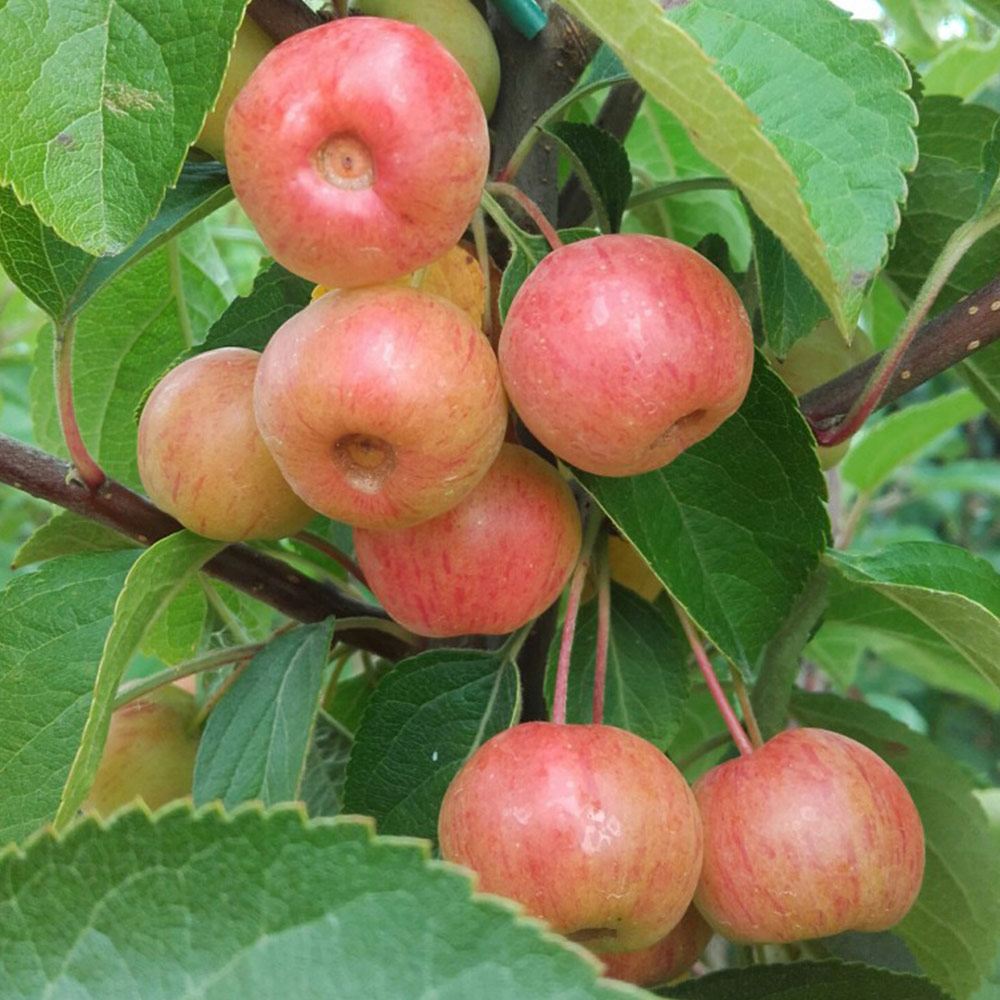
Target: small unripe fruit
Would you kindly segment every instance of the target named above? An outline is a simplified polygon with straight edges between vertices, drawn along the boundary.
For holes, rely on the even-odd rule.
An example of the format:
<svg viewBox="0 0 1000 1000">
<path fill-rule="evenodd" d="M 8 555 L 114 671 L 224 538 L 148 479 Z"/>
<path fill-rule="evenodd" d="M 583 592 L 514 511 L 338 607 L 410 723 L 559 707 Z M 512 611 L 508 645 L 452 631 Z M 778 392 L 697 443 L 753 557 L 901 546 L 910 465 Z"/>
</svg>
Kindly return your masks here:
<svg viewBox="0 0 1000 1000">
<path fill-rule="evenodd" d="M 293 489 L 315 510 L 354 526 L 387 530 L 429 519 L 456 505 L 487 472 L 502 444 L 507 422 L 507 409 L 496 360 L 488 341 L 459 308 L 441 298 L 406 288 L 386 285 L 325 294 L 285 323 L 273 336 L 263 354 L 254 391 L 257 424 L 273 456 Z"/>
<path fill-rule="evenodd" d="M 924 864 L 924 837 L 920 819 L 906 787 L 889 765 L 867 747 L 842 735 L 821 729 L 801 728 L 780 733 L 751 754 L 724 763 L 705 773 L 693 787 L 704 825 L 704 863 L 694 902 L 714 929 L 736 943 L 786 943 L 832 935 L 849 930 L 872 932 L 890 929 L 909 911 L 921 887 Z"/>
<path fill-rule="evenodd" d="M 550 253 L 526 279 L 510 306 L 500 338 L 499 357 L 504 383 L 513 406 L 529 430 L 556 455 L 588 472 L 609 476 L 632 476 L 664 466 L 689 446 L 709 435 L 739 407 L 749 386 L 754 356 L 752 331 L 744 307 L 730 283 L 710 262 L 684 245 L 659 237 L 643 235 L 605 235 L 568 244 Z"/>
<path fill-rule="evenodd" d="M 478 205 L 488 165 L 489 143 L 485 116 L 473 86 L 457 61 L 430 34 L 412 25 L 381 18 L 352 16 L 299 33 L 274 48 L 253 74 L 233 104 L 226 122 L 226 159 L 234 192 L 274 259 L 296 274 L 327 287 L 346 288 L 388 281 L 432 262 L 460 239 Z"/>
<path fill-rule="evenodd" d="M 167 685 L 124 705 L 113 713 L 106 743 L 96 777 L 82 808 L 105 817 L 139 797 L 152 809 L 191 793 L 199 736 L 189 729 L 197 711 L 192 695 L 172 685 Z"/>
<path fill-rule="evenodd" d="M 693 796 L 682 775 L 655 746 L 626 731 L 603 725 L 564 725 L 537 722 L 518 725 L 491 738 L 470 757 L 449 786 L 439 816 L 438 833 L 442 857 L 475 870 L 479 890 L 515 899 L 557 931 L 599 952 L 634 950 L 652 945 L 678 924 L 690 902 L 701 865 L 701 825 Z"/>
<path fill-rule="evenodd" d="M 472 633 L 505 634 L 535 618 L 557 598 L 576 562 L 581 544 L 580 517 L 571 491 L 554 467 L 520 445 L 505 444 L 485 477 L 460 503 L 442 515 L 408 528 L 385 532 L 356 530 L 353 538 L 358 562 L 373 593 L 395 620 L 419 634 L 441 638 Z"/>
<path fill-rule="evenodd" d="M 253 385 L 261 355 L 245 348 L 222 348 L 193 356 L 169 372 L 153 389 L 141 414 L 138 432 L 138 468 L 145 490 L 154 503 L 197 534 L 225 541 L 281 538 L 301 530 L 315 515 L 288 486 L 258 432 L 253 411 Z"/>
</svg>

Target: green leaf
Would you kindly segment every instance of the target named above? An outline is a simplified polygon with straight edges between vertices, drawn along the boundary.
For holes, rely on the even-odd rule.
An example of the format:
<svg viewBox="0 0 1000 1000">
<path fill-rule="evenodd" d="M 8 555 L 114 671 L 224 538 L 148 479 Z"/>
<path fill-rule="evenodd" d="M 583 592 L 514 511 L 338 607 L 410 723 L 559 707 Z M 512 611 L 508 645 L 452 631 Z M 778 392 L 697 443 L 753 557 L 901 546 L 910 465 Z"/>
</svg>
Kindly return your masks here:
<svg viewBox="0 0 1000 1000">
<path fill-rule="evenodd" d="M 900 466 L 915 459 L 947 431 L 980 415 L 984 408 L 983 404 L 970 390 L 958 390 L 921 403 L 912 404 L 878 421 L 854 442 L 841 467 L 842 477 L 861 492 L 872 492 L 887 481 Z"/>
<path fill-rule="evenodd" d="M 305 821 L 301 811 L 245 809 L 231 819 L 212 809 L 193 817 L 186 807 L 173 807 L 154 820 L 140 808 L 120 814 L 107 829 L 92 820 L 76 824 L 62 839 L 43 833 L 22 852 L 10 852 L 0 859 L 0 988 L 5 996 L 28 1000 L 93 997 L 145 1000 L 200 996 L 220 1000 L 335 997 L 339 1000 L 401 1000 L 405 998 L 520 1000 L 607 1000 L 650 996 L 637 988 L 597 980 L 598 961 L 497 899 L 472 895 L 468 877 L 452 866 L 429 860 L 425 843 L 373 836 L 370 824 L 344 820 Z"/>
<path fill-rule="evenodd" d="M 516 723 L 520 710 L 520 687 L 516 664 L 505 652 L 442 649 L 426 652 L 403 661 L 377 685 L 358 729 L 348 770 L 344 802 L 345 810 L 374 816 L 381 831 L 435 838 L 440 804 L 448 785 L 466 759 L 486 740 Z"/>
<path fill-rule="evenodd" d="M 881 1000 L 948 1000 L 947 996 L 937 987 L 921 978 L 873 968 L 863 965 L 826 961 L 754 966 L 743 969 L 728 969 L 672 986 L 663 995 L 677 998 L 697 1000 L 776 1000 L 845 1000 L 849 997 L 858 1000 L 877 997 Z"/>
<path fill-rule="evenodd" d="M 704 0 L 696 4 L 671 5 L 667 21 L 656 5 L 637 0 L 563 0 L 563 4 L 615 49 L 638 82 L 684 123 L 699 150 L 735 182 L 762 220 L 782 241 L 845 331 L 855 322 L 865 287 L 884 259 L 906 189 L 903 174 L 917 160 L 912 128 L 916 115 L 908 96 L 909 74 L 901 58 L 879 42 L 875 27 L 853 20 L 824 0 L 796 0 L 778 5 L 762 0 Z"/>
<path fill-rule="evenodd" d="M 132 551 L 78 555 L 47 562 L 34 572 L 16 577 L 0 593 L 0 620 L 3 624 L 0 645 L 0 803 L 0 845 L 23 838 L 54 816 L 86 720 L 98 664 L 111 622 L 114 603 L 136 554 Z"/>
<path fill-rule="evenodd" d="M 785 619 L 825 548 L 829 524 L 823 505 L 825 490 L 811 435 L 790 392 L 758 355 L 751 387 L 742 408 L 707 439 L 690 448 L 665 468 L 640 476 L 615 479 L 578 473 L 578 478 L 677 599 L 721 651 L 750 675 L 763 647 Z"/>
<path fill-rule="evenodd" d="M 330 715 L 351 734 L 356 733 L 366 708 L 377 685 L 381 679 L 394 665 L 388 661 L 378 660 L 370 671 L 364 671 L 355 676 L 338 680 L 334 694 L 326 706 Z"/>
<path fill-rule="evenodd" d="M 145 655 L 158 658 L 168 665 L 176 664 L 195 656 L 207 621 L 208 609 L 204 590 L 197 579 L 191 578 L 187 582 L 153 622 L 143 641 L 141 650 Z"/>
<path fill-rule="evenodd" d="M 784 358 L 795 343 L 810 333 L 819 322 L 831 314 L 819 294 L 805 276 L 799 266 L 774 235 L 753 212 L 749 214 L 754 243 L 754 265 L 757 278 L 760 302 L 760 314 L 767 343 L 779 358 Z"/>
<path fill-rule="evenodd" d="M 887 265 L 887 274 L 898 289 L 911 298 L 916 294 L 948 239 L 957 227 L 974 216 L 979 208 L 985 147 L 991 142 L 1000 114 L 982 105 L 964 104 L 956 97 L 929 95 L 921 102 L 920 121 L 917 131 L 921 159 L 909 180 L 910 191 L 895 244 Z M 981 238 L 957 265 L 934 304 L 933 311 L 937 312 L 954 304 L 965 295 L 987 283 L 996 273 L 996 261 L 1000 255 L 1000 231 L 995 230 Z"/>
<path fill-rule="evenodd" d="M 614 585 L 612 589 L 611 622 L 603 722 L 635 733 L 665 749 L 680 728 L 690 687 L 687 663 L 688 646 L 675 619 L 672 623 L 653 605 L 628 589 Z M 596 649 L 597 617 L 597 599 L 592 599 L 580 608 L 571 657 L 567 706 L 567 721 L 573 723 L 591 723 Z M 549 651 L 546 681 L 546 695 L 551 707 L 561 636 L 558 628 Z"/>
<path fill-rule="evenodd" d="M 914 907 L 893 932 L 905 942 L 929 978 L 959 1000 L 969 996 L 992 966 L 1000 933 L 1000 901 L 994 888 L 1000 883 L 1000 856 L 993 845 L 984 812 L 973 794 L 971 781 L 961 766 L 926 738 L 867 705 L 830 695 L 809 695 L 798 691 L 793 702 L 793 714 L 802 724 L 836 730 L 870 747 L 897 771 L 909 790 L 923 823 L 927 847 L 924 882 Z"/>
<path fill-rule="evenodd" d="M 133 487 L 139 486 L 136 458 L 137 425 L 133 415 L 150 381 L 161 375 L 190 341 L 199 340 L 237 292 L 204 220 L 128 269 L 94 296 L 76 320 L 73 354 L 73 383 L 77 416 L 85 442 L 107 473 Z M 37 439 L 42 447 L 62 454 L 64 450 L 57 414 L 52 370 L 53 330 L 49 327 L 39 338 L 31 384 L 32 408 Z"/>
<path fill-rule="evenodd" d="M 177 0 L 167 5 L 154 0 L 86 0 L 70 6 L 57 0 L 9 0 L 0 10 L 0 65 L 4 66 L 6 95 L 0 115 L 0 184 L 12 186 L 20 202 L 33 206 L 39 218 L 62 239 L 94 255 L 119 254 L 141 233 L 179 174 L 188 146 L 194 141 L 217 94 L 246 0 L 220 0 L 208 6 L 200 0 Z"/>
<path fill-rule="evenodd" d="M 954 95 L 963 99 L 971 99 L 981 91 L 1000 70 L 1000 34 L 984 44 L 965 39 L 952 43 L 937 56 L 923 72 L 922 79 L 926 93 Z"/>
<path fill-rule="evenodd" d="M 247 800 L 259 800 L 268 805 L 299 799 L 334 626 L 333 618 L 313 625 L 303 625 L 272 640 L 265 648 L 256 654 L 210 714 L 198 750 L 194 778 L 194 801 L 200 805 L 217 798 L 229 809 Z"/>
<path fill-rule="evenodd" d="M 965 0 L 968 6 L 977 12 L 980 16 L 989 21 L 996 26 L 1000 26 L 1000 0 Z"/>
<path fill-rule="evenodd" d="M 113 703 L 121 680 L 133 655 L 139 650 L 152 623 L 197 571 L 223 547 L 223 543 L 211 541 L 182 530 L 157 542 L 141 554 L 130 570 L 115 605 L 113 622 L 104 647 L 93 688 L 93 697 L 80 745 L 66 781 L 55 822 L 57 826 L 64 825 L 72 819 L 86 796 L 97 770 L 107 736 Z"/>
<path fill-rule="evenodd" d="M 321 710 L 317 715 L 312 740 L 307 753 L 301 784 L 301 798 L 310 816 L 334 816 L 340 813 L 347 767 L 353 742 L 351 735 L 335 720 Z"/>
<path fill-rule="evenodd" d="M 115 530 L 69 511 L 61 510 L 34 531 L 18 550 L 13 559 L 13 569 L 59 557 L 80 553 L 114 551 L 139 548 L 138 544 Z"/>
<path fill-rule="evenodd" d="M 995 653 L 1000 639 L 1000 574 L 987 562 L 960 548 L 933 542 L 913 542 L 893 545 L 873 555 L 856 554 L 830 551 L 828 562 L 850 582 L 873 588 L 939 635 L 995 688 L 1000 690 L 1000 666 Z"/>
<path fill-rule="evenodd" d="M 968 459 L 964 460 L 951 460 L 943 464 L 920 463 L 904 471 L 898 478 L 912 495 L 925 496 L 940 493 L 979 493 L 1000 498 L 1000 466 L 994 459 Z"/>
<path fill-rule="evenodd" d="M 18 204 L 11 188 L 0 188 L 0 263 L 18 286 L 56 321 L 64 323 L 75 315 L 122 271 L 231 199 L 232 193 L 225 170 L 219 164 L 185 164 L 176 186 L 168 191 L 157 215 L 130 246 L 116 256 L 94 257 L 63 241 L 40 221 L 32 208 Z"/>
<path fill-rule="evenodd" d="M 889 16 L 895 37 L 895 46 L 917 63 L 933 58 L 943 45 L 936 29 L 949 12 L 950 0 L 880 0 L 881 5 Z"/>
<path fill-rule="evenodd" d="M 590 124 L 564 121 L 550 123 L 545 130 L 557 140 L 586 188 L 597 217 L 599 229 L 604 233 L 619 232 L 623 215 L 632 187 L 632 177 L 627 153 L 623 145 L 609 133 Z"/>
</svg>

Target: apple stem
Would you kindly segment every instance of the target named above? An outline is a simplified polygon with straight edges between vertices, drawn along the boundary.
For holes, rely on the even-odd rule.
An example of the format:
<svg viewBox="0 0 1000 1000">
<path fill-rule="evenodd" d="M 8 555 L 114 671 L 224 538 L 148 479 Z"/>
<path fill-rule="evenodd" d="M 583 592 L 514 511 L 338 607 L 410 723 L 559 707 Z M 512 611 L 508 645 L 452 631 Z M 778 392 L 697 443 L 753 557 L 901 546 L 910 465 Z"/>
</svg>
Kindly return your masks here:
<svg viewBox="0 0 1000 1000">
<path fill-rule="evenodd" d="M 555 229 L 535 202 L 516 186 L 507 182 L 495 181 L 486 185 L 486 192 L 492 195 L 506 197 L 516 202 L 532 220 L 553 250 L 559 249 L 564 243 Z"/>
<path fill-rule="evenodd" d="M 733 740 L 742 755 L 750 755 L 754 749 L 725 694 L 704 648 L 687 613 L 675 599 L 671 598 L 681 624 L 707 686 Z"/>
<path fill-rule="evenodd" d="M 336 546 L 316 534 L 306 531 L 301 531 L 294 536 L 295 539 L 334 560 L 361 584 L 367 588 L 367 582 L 362 571 L 355 561 Z"/>
<path fill-rule="evenodd" d="M 736 667 L 730 662 L 730 670 L 732 681 L 737 697 L 751 744 L 754 749 L 759 749 L 764 742 L 743 678 Z"/>
<path fill-rule="evenodd" d="M 239 661 L 233 671 L 220 683 L 218 687 L 206 701 L 191 722 L 189 728 L 190 732 L 196 732 L 204 723 L 208 716 L 224 695 L 232 686 L 235 681 L 243 672 L 251 660 L 253 656 L 246 656 Z"/>
<path fill-rule="evenodd" d="M 72 469 L 71 473 L 93 493 L 103 485 L 106 475 L 91 455 L 83 440 L 76 416 L 72 380 L 72 350 L 76 321 L 71 319 L 65 326 L 57 327 L 54 357 L 54 375 L 61 427 L 70 458 Z"/>
<path fill-rule="evenodd" d="M 950 236 L 913 301 L 893 345 L 884 353 L 861 394 L 855 401 L 841 421 L 833 427 L 824 429 L 813 426 L 813 432 L 818 444 L 827 447 L 842 443 L 858 431 L 879 403 L 895 375 L 932 306 L 954 269 L 965 254 L 978 239 L 1000 224 L 1000 206 L 995 206 L 992 210 L 959 226 Z"/>
<path fill-rule="evenodd" d="M 483 275 L 485 296 L 483 318 L 483 331 L 492 344 L 494 331 L 493 298 L 491 283 L 491 277 L 490 260 L 485 223 L 485 216 L 482 208 L 478 207 L 473 217 L 471 225 L 478 261 Z"/>
<path fill-rule="evenodd" d="M 610 566 L 607 549 L 607 537 L 605 533 L 595 561 L 597 565 L 597 625 L 593 704 L 593 722 L 599 725 L 603 723 L 611 616 Z"/>
<path fill-rule="evenodd" d="M 323 706 L 329 706 L 338 686 L 340 678 L 347 663 L 356 651 L 353 647 L 345 647 L 336 655 L 330 678 L 325 691 L 322 701 Z"/>
</svg>

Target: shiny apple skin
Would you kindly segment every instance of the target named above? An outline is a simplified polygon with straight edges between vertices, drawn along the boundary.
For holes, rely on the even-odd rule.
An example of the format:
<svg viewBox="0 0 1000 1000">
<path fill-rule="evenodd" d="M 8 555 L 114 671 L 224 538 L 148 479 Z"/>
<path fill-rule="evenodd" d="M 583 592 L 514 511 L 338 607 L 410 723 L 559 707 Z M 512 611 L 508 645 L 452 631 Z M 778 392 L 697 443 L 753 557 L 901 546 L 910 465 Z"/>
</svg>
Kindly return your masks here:
<svg viewBox="0 0 1000 1000">
<path fill-rule="evenodd" d="M 691 900 L 701 864 L 701 824 L 691 791 L 680 773 L 656 747 L 635 735 L 610 726 L 534 722 L 518 725 L 491 738 L 465 764 L 450 785 L 440 811 L 438 833 L 442 856 L 476 871 L 478 889 L 522 902 L 529 912 L 548 921 L 555 930 L 599 952 L 639 949 L 653 944 L 679 923 Z"/>
<path fill-rule="evenodd" d="M 380 18 L 350 17 L 303 31 L 281 43 L 264 58 L 233 104 L 226 122 L 225 144 L 228 172 L 236 195 L 273 257 L 292 272 L 327 287 L 354 287 L 390 280 L 430 263 L 460 239 L 478 205 L 490 157 L 486 119 L 476 91 L 458 62 L 430 34 L 412 25 Z"/>
<path fill-rule="evenodd" d="M 874 932 L 891 928 L 905 916 L 920 890 L 924 866 L 924 837 L 920 818 L 904 783 L 876 753 L 846 736 L 821 729 L 803 728 L 782 732 L 749 755 L 723 763 L 702 776 L 693 786 L 705 832 L 705 860 L 694 902 L 715 930 L 737 943 L 786 943 L 826 936 L 849 930 Z"/>
<path fill-rule="evenodd" d="M 290 485 L 311 508 L 352 526 L 389 530 L 432 518 L 457 504 L 486 473 L 500 449 L 506 429 L 507 408 L 495 356 L 486 338 L 457 306 L 436 296 L 395 285 L 324 294 L 281 326 L 263 352 L 254 390 L 256 419 L 263 438 Z"/>
<path fill-rule="evenodd" d="M 754 361 L 752 330 L 742 303 L 728 280 L 709 261 L 682 244 L 656 236 L 626 234 L 601 236 L 565 245 L 544 258 L 517 292 L 506 317 L 499 345 L 501 371 L 512 405 L 530 431 L 555 454 L 584 471 L 607 476 L 629 476 L 662 467 L 695 442 L 705 438 L 738 409 L 748 389 Z"/>
<path fill-rule="evenodd" d="M 288 486 L 259 434 L 253 412 L 253 386 L 261 354 L 245 348 L 221 348 L 194 356 L 168 372 L 152 391 L 141 414 L 138 431 L 137 457 L 140 477 L 150 499 L 191 531 L 206 537 L 226 541 L 281 538 L 301 530 L 316 514 Z"/>
<path fill-rule="evenodd" d="M 535 618 L 557 598 L 574 567 L 581 545 L 581 521 L 572 492 L 554 467 L 523 447 L 505 443 L 487 474 L 459 504 L 438 517 L 407 528 L 385 532 L 355 530 L 355 555 L 372 591 L 393 619 L 419 634 L 433 637 L 508 633 Z"/>
</svg>

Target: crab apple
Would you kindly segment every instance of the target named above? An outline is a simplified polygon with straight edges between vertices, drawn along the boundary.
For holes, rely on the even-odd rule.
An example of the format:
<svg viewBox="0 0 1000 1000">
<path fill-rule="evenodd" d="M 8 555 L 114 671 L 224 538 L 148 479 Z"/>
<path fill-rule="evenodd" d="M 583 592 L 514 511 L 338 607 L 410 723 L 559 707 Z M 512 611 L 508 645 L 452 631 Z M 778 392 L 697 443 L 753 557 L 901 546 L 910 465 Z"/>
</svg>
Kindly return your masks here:
<svg viewBox="0 0 1000 1000">
<path fill-rule="evenodd" d="M 605 966 L 605 976 L 643 986 L 655 986 L 673 981 L 688 971 L 698 959 L 714 932 L 692 904 L 688 909 L 678 925 L 664 937 L 649 947 L 635 951 L 599 955 Z"/>
<path fill-rule="evenodd" d="M 113 713 L 107 739 L 95 779 L 82 808 L 106 816 L 139 797 L 152 809 L 191 793 L 199 736 L 190 729 L 196 713 L 194 697 L 174 685 L 166 685 L 126 704 Z"/>
<path fill-rule="evenodd" d="M 273 47 L 274 42 L 249 16 L 245 16 L 237 33 L 226 71 L 216 101 L 206 118 L 194 145 L 220 161 L 225 161 L 224 135 L 225 121 L 232 103 L 256 67 Z"/>
<path fill-rule="evenodd" d="M 534 915 L 546 919 L 555 930 L 599 952 L 634 950 L 652 945 L 678 924 L 691 900 L 701 866 L 702 844 L 701 824 L 692 793 L 679 771 L 655 746 L 628 732 L 609 726 L 535 722 L 518 725 L 491 738 L 463 765 L 446 792 L 439 815 L 438 834 L 442 857 L 476 871 L 478 889 L 519 901 Z"/>
<path fill-rule="evenodd" d="M 704 825 L 705 857 L 694 902 L 713 928 L 737 943 L 789 943 L 848 931 L 883 931 L 895 925 L 908 912 L 920 889 L 924 865 L 924 838 L 921 822 L 907 789 L 895 772 L 876 753 L 844 735 L 820 729 L 802 728 L 782 732 L 749 755 L 725 762 L 704 774 L 693 787 Z"/>
<path fill-rule="evenodd" d="M 417 25 L 432 34 L 460 63 L 475 87 L 487 117 L 493 113 L 499 91 L 501 70 L 499 54 L 486 21 L 469 0 L 422 0 L 418 3 L 408 0 L 358 0 L 357 7 L 362 13 L 399 20 Z"/>
<path fill-rule="evenodd" d="M 412 25 L 382 18 L 350 17 L 298 33 L 273 49 L 257 68 L 236 99 L 227 118 L 225 139 L 227 166 L 235 194 L 273 257 L 291 271 L 316 283 L 340 289 L 391 280 L 431 262 L 459 240 L 478 204 L 487 170 L 489 146 L 485 116 L 474 88 L 456 59 L 427 32 Z"/>
<path fill-rule="evenodd" d="M 495 356 L 486 338 L 460 309 L 442 298 L 407 288 L 386 285 L 325 294 L 281 326 L 263 352 L 254 390 L 256 419 L 264 440 L 291 486 L 306 503 L 330 517 L 358 527 L 391 529 L 430 519 L 458 503 L 486 473 L 500 449 L 506 428 L 507 408 Z"/>
<path fill-rule="evenodd" d="M 581 521 L 572 492 L 553 466 L 523 447 L 505 443 L 486 475 L 462 501 L 442 515 L 407 528 L 387 532 L 356 530 L 354 536 L 355 554 L 369 586 L 390 616 L 411 630 L 430 637 L 508 633 L 536 617 L 557 598 L 575 565 L 581 546 Z"/>
<path fill-rule="evenodd" d="M 555 454 L 585 471 L 608 476 L 629 476 L 666 465 L 689 446 L 709 435 L 739 407 L 749 386 L 754 356 L 752 330 L 739 296 L 721 272 L 694 250 L 665 238 L 635 234 L 601 236 L 565 245 L 547 256 L 528 277 L 512 301 L 499 341 L 499 361 L 511 403 L 529 430 Z"/>
<path fill-rule="evenodd" d="M 138 431 L 138 469 L 144 487 L 152 501 L 195 533 L 223 541 L 281 538 L 301 530 L 315 515 L 294 493 L 281 474 L 258 432 L 253 411 L 253 386 L 261 354 L 245 348 L 221 348 L 191 357 L 170 371 L 153 389 L 141 414 Z"/>
</svg>

